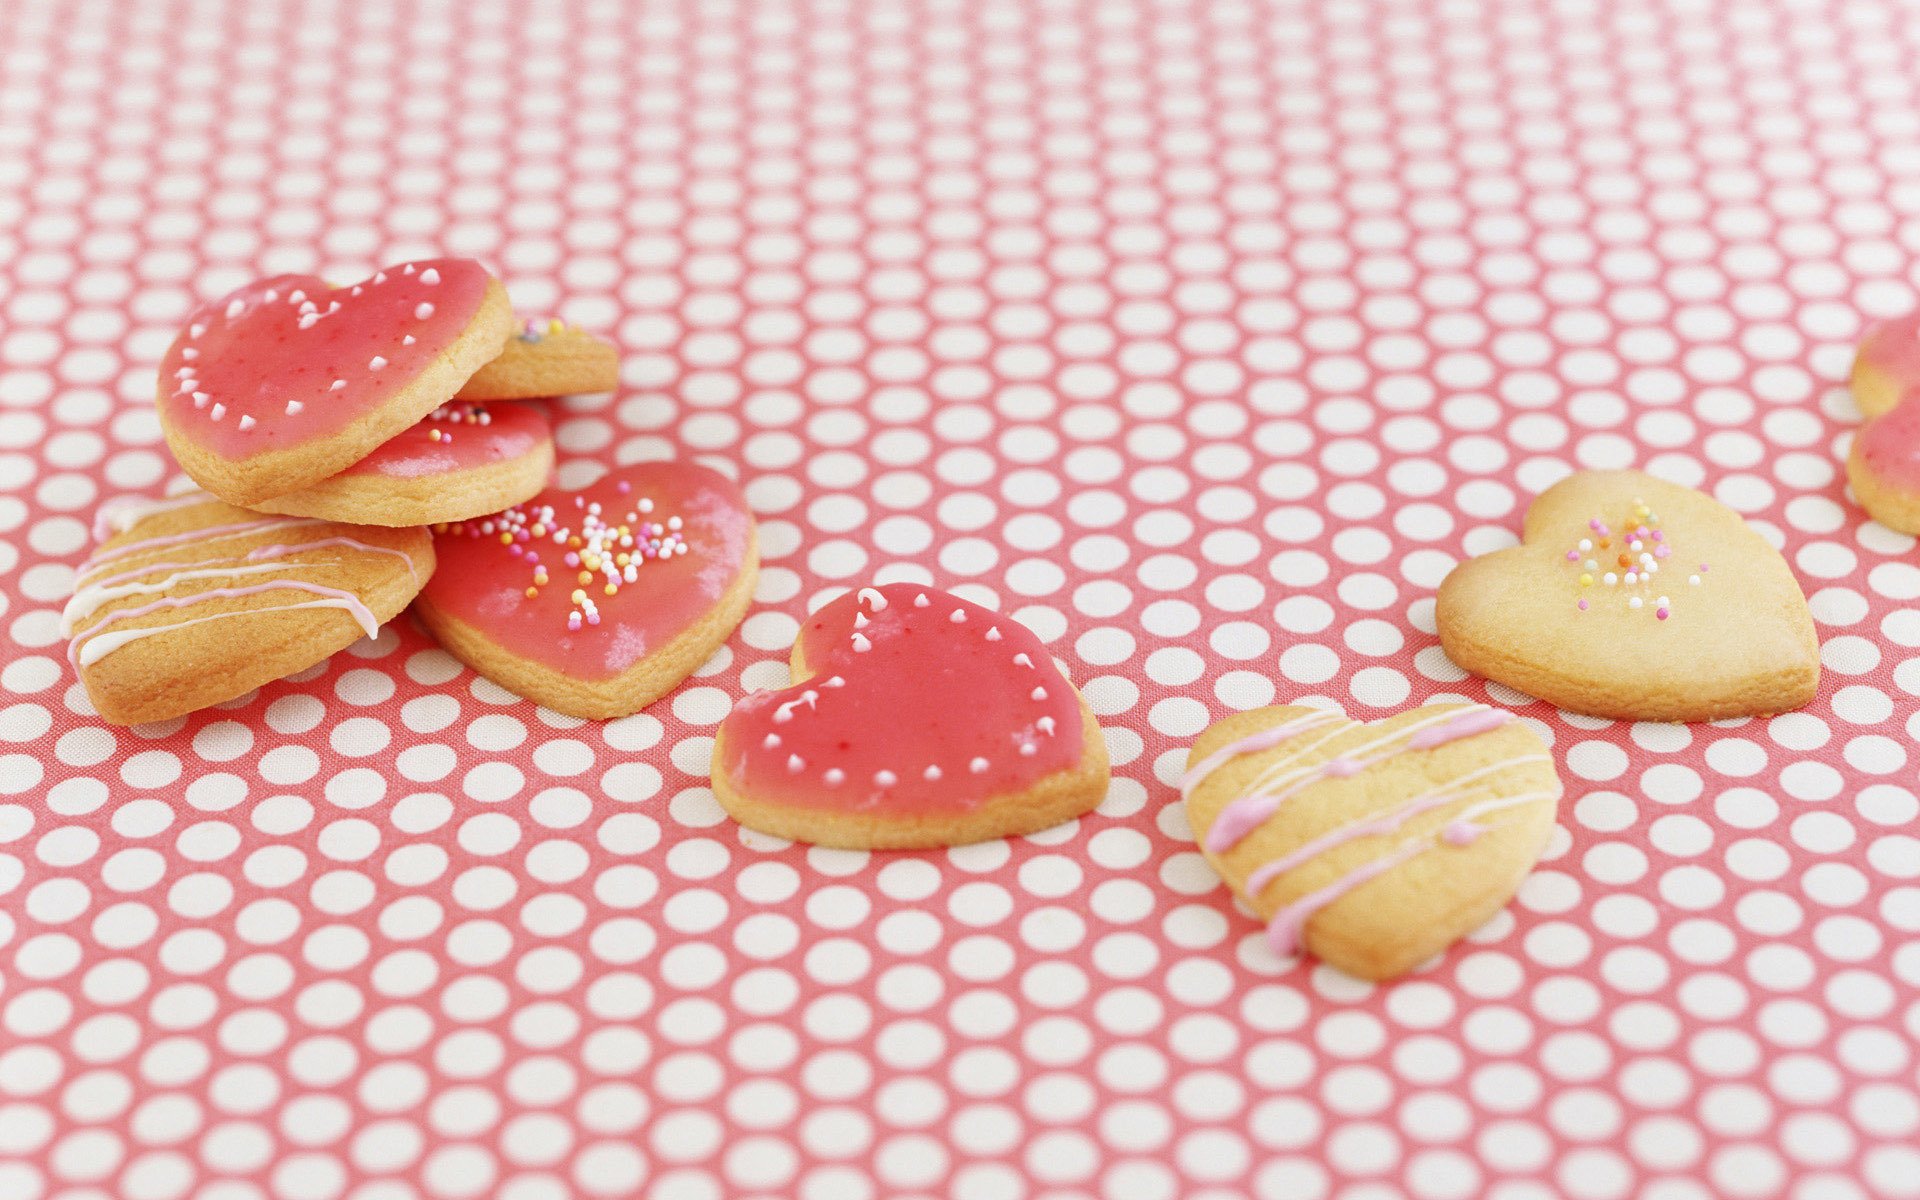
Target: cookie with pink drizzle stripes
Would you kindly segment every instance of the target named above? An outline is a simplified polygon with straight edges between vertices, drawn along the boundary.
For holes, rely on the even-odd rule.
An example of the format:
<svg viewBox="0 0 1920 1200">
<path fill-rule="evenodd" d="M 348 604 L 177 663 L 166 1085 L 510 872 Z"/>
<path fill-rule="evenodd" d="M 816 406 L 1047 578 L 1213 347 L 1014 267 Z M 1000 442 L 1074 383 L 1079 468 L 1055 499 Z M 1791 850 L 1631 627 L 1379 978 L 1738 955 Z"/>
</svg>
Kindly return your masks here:
<svg viewBox="0 0 1920 1200">
<path fill-rule="evenodd" d="M 484 404 L 456 401 L 443 405 L 345 470 L 300 491 L 255 503 L 257 511 L 312 516 L 382 526 L 429 525 L 491 514 L 530 499 L 546 485 L 555 458 L 550 423 L 539 405 L 508 402 Z"/>
<path fill-rule="evenodd" d="M 314 276 L 284 275 L 253 282 L 194 312 L 162 360 L 157 401 L 162 431 L 181 466 L 201 487 L 235 504 L 249 505 L 306 488 L 351 466 L 452 398 L 479 368 L 501 354 L 514 323 L 505 290 L 480 264 L 466 259 L 436 259 L 393 266 L 360 283 L 334 288 Z"/>
<path fill-rule="evenodd" d="M 416 602 L 415 611 L 447 651 L 508 690 L 568 715 L 604 719 L 633 713 L 671 690 L 710 657 L 736 628 L 749 603 L 758 566 L 756 527 L 743 495 L 731 480 L 710 468 L 687 462 L 651 462 L 621 468 L 578 490 L 556 487 L 494 515 L 435 527 L 441 569 Z"/>
<path fill-rule="evenodd" d="M 1093 714 L 1034 633 L 1002 614 L 923 585 L 896 583 L 849 592 L 817 611 L 802 627 L 791 653 L 793 687 L 746 695 L 720 727 L 712 754 L 712 782 L 717 799 L 742 825 L 780 837 L 837 847 L 887 849 L 948 845 L 1032 832 L 1076 817 L 1101 802 L 1110 772 L 1104 741 Z"/>
<path fill-rule="evenodd" d="M 81 568 L 60 625 L 71 640 L 69 658 L 101 718 L 123 725 L 159 721 L 217 704 L 314 665 L 366 636 L 404 609 L 436 568 L 432 540 L 423 529 L 378 529 L 302 517 L 264 516 L 197 493 L 104 512 L 101 523 L 109 536 Z"/>
<path fill-rule="evenodd" d="M 1434 704 L 1364 725 L 1335 712 L 1302 706 L 1273 707 L 1228 716 L 1205 731 L 1192 748 L 1179 786 L 1199 847 L 1236 894 L 1267 923 L 1270 946 L 1284 959 L 1307 953 L 1362 979 L 1383 980 L 1409 972 L 1486 922 L 1504 906 L 1550 842 L 1561 786 L 1547 745 L 1504 710 L 1469 704 Z"/>
</svg>

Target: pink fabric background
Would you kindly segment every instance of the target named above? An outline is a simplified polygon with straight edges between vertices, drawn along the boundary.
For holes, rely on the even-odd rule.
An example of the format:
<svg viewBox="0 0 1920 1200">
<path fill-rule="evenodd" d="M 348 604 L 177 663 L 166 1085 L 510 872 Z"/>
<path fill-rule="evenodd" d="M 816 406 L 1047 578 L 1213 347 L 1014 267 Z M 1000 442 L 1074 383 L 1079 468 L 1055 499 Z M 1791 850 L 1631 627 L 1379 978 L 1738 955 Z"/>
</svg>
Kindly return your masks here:
<svg viewBox="0 0 1920 1200">
<path fill-rule="evenodd" d="M 1914 541 L 1863 521 L 1837 470 L 1856 412 L 1838 383 L 1865 320 L 1910 306 L 1920 189 L 1917 15 L 1895 4 L 1682 2 L 655 5 L 13 4 L 0 21 L 0 1099 L 0 1195 L 716 1196 L 1617 1196 L 1920 1195 L 1920 863 L 1913 756 L 1920 636 Z M 172 474 L 151 410 L 152 365 L 193 303 L 272 270 L 345 276 L 435 251 L 487 259 L 526 314 L 559 313 L 622 343 L 623 389 L 556 408 L 564 467 L 690 454 L 739 474 L 760 514 L 767 565 L 755 609 L 721 656 L 652 712 L 603 726 L 553 717 L 472 677 L 405 620 L 316 670 L 162 729 L 101 726 L 65 667 L 54 623 L 101 501 L 162 491 Z M 1798 714 L 1690 728 L 1608 724 L 1529 706 L 1569 785 L 1558 839 L 1509 912 L 1425 973 L 1386 988 L 1275 960 L 1194 851 L 1170 782 L 1194 733 L 1226 710 L 1317 695 L 1363 718 L 1443 696 L 1521 702 L 1450 667 L 1432 636 L 1432 589 L 1456 558 L 1511 542 L 1527 497 L 1573 468 L 1631 465 L 1709 489 L 1778 541 L 1806 584 L 1826 650 L 1820 698 Z M 910 857 L 811 852 L 740 832 L 703 786 L 712 729 L 742 689 L 778 683 L 796 620 L 828 594 L 875 578 L 920 577 L 1002 607 L 1046 637 L 1104 719 L 1116 777 L 1098 813 L 1037 838 Z"/>
</svg>

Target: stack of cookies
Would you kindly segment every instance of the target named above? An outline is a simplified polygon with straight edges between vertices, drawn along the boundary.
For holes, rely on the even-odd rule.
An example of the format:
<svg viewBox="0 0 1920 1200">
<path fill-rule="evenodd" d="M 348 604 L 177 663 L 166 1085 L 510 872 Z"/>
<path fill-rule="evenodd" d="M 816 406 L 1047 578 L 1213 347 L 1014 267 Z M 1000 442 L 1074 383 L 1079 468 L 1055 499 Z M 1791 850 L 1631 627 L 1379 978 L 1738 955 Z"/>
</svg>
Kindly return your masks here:
<svg viewBox="0 0 1920 1200">
<path fill-rule="evenodd" d="M 80 571 L 64 620 L 73 664 L 101 716 L 120 723 L 154 722 L 227 700 L 322 661 L 405 609 L 436 576 L 435 530 L 471 535 L 493 514 L 534 502 L 547 485 L 555 457 L 548 417 L 534 398 L 613 389 L 618 360 L 612 344 L 558 322 L 516 322 L 503 286 L 474 260 L 442 259 L 401 264 L 339 289 L 311 276 L 280 276 L 257 281 L 193 313 L 162 360 L 157 401 L 162 430 L 181 467 L 203 490 L 104 513 L 97 532 L 104 541 Z M 637 533 L 641 556 L 661 543 L 647 523 Z M 635 543 L 634 521 L 613 542 Z"/>
</svg>

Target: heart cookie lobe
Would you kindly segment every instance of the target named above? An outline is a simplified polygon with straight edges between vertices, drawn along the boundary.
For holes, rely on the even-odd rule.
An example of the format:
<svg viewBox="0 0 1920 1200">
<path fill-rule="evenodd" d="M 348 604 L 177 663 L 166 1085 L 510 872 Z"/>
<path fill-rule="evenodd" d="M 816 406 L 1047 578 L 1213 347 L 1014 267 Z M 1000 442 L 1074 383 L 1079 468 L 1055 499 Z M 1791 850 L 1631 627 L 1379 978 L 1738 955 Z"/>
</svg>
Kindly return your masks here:
<svg viewBox="0 0 1920 1200">
<path fill-rule="evenodd" d="M 1862 506 L 1876 520 L 1890 528 L 1908 534 L 1920 533 L 1920 390 L 1914 391 L 1884 414 L 1870 418 L 1854 438 L 1847 461 L 1848 481 Z"/>
<path fill-rule="evenodd" d="M 162 360 L 157 401 L 162 430 L 179 463 L 202 487 L 232 503 L 247 505 L 306 488 L 352 465 L 453 397 L 474 372 L 501 352 L 514 323 L 504 289 L 478 263 L 464 259 L 440 259 L 395 265 L 358 284 L 335 288 L 312 276 L 283 275 L 254 282 L 194 312 Z"/>
<path fill-rule="evenodd" d="M 1783 557 L 1732 510 L 1699 492 L 1635 471 L 1604 471 L 1571 475 L 1540 495 L 1526 514 L 1523 543 L 1456 566 L 1438 589 L 1436 622 L 1446 654 L 1462 668 L 1575 712 L 1623 720 L 1698 721 L 1790 711 L 1812 700 L 1818 684 L 1818 646 L 1807 602 Z"/>
<path fill-rule="evenodd" d="M 683 462 L 654 462 L 622 468 L 577 491 L 556 487 L 492 516 L 449 524 L 434 531 L 442 568 L 417 601 L 415 610 L 447 651 L 501 686 L 558 712 L 591 719 L 630 715 L 672 689 L 711 655 L 736 628 L 750 600 L 758 563 L 755 525 L 744 498 L 730 479 L 706 467 Z"/>
<path fill-rule="evenodd" d="M 500 355 L 479 369 L 460 390 L 457 399 L 469 401 L 500 401 L 612 391 L 619 383 L 618 352 L 611 342 L 555 319 L 528 320 L 506 344 Z"/>
<path fill-rule="evenodd" d="M 507 402 L 483 405 L 457 401 L 443 405 L 342 472 L 307 488 L 255 504 L 257 511 L 312 516 L 382 526 L 427 525 L 458 521 L 493 513 L 530 499 L 545 487 L 554 459 L 550 423 L 537 405 Z"/>
<path fill-rule="evenodd" d="M 312 666 L 376 630 L 404 608 L 436 568 L 431 538 L 420 529 L 375 529 L 309 518 L 261 516 L 198 493 L 112 513 L 106 524 L 117 532 L 82 567 L 62 619 L 62 631 L 71 637 L 70 659 L 101 718 L 121 725 L 160 721 L 216 704 Z"/>
<path fill-rule="evenodd" d="M 1864 417 L 1870 420 L 1890 412 L 1911 390 L 1920 385 L 1920 310 L 1903 317 L 1879 323 L 1869 329 L 1858 345 L 1850 377 L 1850 389 Z"/>
<path fill-rule="evenodd" d="M 1476 705 L 1436 704 L 1363 725 L 1329 711 L 1300 706 L 1273 707 L 1229 716 L 1206 730 L 1192 748 L 1180 787 L 1201 850 L 1236 893 L 1268 922 L 1270 943 L 1283 958 L 1304 951 L 1355 976 L 1378 981 L 1404 974 L 1480 926 L 1507 903 L 1548 842 L 1561 789 L 1547 746 L 1505 711 Z"/>
<path fill-rule="evenodd" d="M 878 849 L 927 848 L 1033 832 L 1078 816 L 1104 798 L 1110 773 L 1104 741 L 1091 711 L 1032 632 L 1001 614 L 922 585 L 899 583 L 858 589 L 829 603 L 805 622 L 792 650 L 793 687 L 747 695 L 722 724 L 713 752 L 713 787 L 719 801 L 741 824 L 779 837 L 838 847 Z"/>
</svg>

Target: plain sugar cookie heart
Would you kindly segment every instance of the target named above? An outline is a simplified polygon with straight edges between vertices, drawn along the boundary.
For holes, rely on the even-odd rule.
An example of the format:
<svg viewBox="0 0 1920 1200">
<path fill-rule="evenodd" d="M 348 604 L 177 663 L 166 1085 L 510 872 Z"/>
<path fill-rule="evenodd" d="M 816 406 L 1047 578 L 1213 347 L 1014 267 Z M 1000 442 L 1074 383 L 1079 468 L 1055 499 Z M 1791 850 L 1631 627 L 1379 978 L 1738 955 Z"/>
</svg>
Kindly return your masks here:
<svg viewBox="0 0 1920 1200">
<path fill-rule="evenodd" d="M 126 725 L 163 720 L 222 702 L 314 665 L 376 630 L 404 608 L 436 568 L 432 541 L 424 529 L 371 529 L 309 518 L 261 516 L 198 493 L 102 513 L 106 530 L 117 530 L 82 567 L 62 618 L 62 632 L 72 637 L 70 659 L 101 718 Z"/>
<path fill-rule="evenodd" d="M 393 266 L 360 283 L 335 289 L 313 276 L 283 275 L 249 284 L 195 312 L 162 360 L 157 408 L 165 438 L 187 474 L 215 495 L 241 506 L 304 489 L 352 465 L 453 397 L 475 371 L 499 354 L 512 332 L 513 320 L 505 291 L 478 263 L 465 259 L 440 259 Z"/>
<path fill-rule="evenodd" d="M 792 651 L 793 687 L 746 695 L 721 725 L 713 751 L 713 787 L 718 800 L 741 824 L 779 837 L 831 846 L 878 849 L 926 848 L 1028 833 L 1071 819 L 1100 803 L 1108 783 L 1108 756 L 1094 715 L 1032 632 L 1003 615 L 923 585 L 896 583 L 846 593 L 814 614 L 802 628 Z"/>
<path fill-rule="evenodd" d="M 501 686 L 556 711 L 592 719 L 633 713 L 669 691 L 708 658 L 733 632 L 749 603 L 758 564 L 755 525 L 744 498 L 731 480 L 706 467 L 684 462 L 654 462 L 620 468 L 578 491 L 555 487 L 501 513 L 435 529 L 442 568 L 416 602 L 415 610 L 446 650 Z"/>
<path fill-rule="evenodd" d="M 1819 652 L 1808 604 L 1783 557 L 1733 511 L 1701 493 L 1633 470 L 1576 473 L 1539 495 L 1525 517 L 1523 543 L 1458 565 L 1440 585 L 1435 619 L 1445 652 L 1460 667 L 1571 711 L 1622 720 L 1693 721 L 1772 714 L 1800 707 L 1813 698 L 1819 678 Z"/>
<path fill-rule="evenodd" d="M 1191 749 L 1181 784 L 1186 810 L 1201 850 L 1235 892 L 1269 923 L 1269 941 L 1283 958 L 1305 951 L 1359 978 L 1383 980 L 1409 971 L 1483 924 L 1505 905 L 1545 848 L 1553 827 L 1561 786 L 1545 743 L 1507 712 L 1478 705 L 1436 704 L 1363 725 L 1334 712 L 1300 706 L 1273 707 L 1229 716 L 1207 729 Z"/>
<path fill-rule="evenodd" d="M 458 393 L 458 400 L 495 401 L 574 395 L 610 391 L 619 385 L 619 362 L 616 348 L 608 341 L 556 319 L 530 320 L 509 340 L 500 355 L 476 371 Z"/>
</svg>

